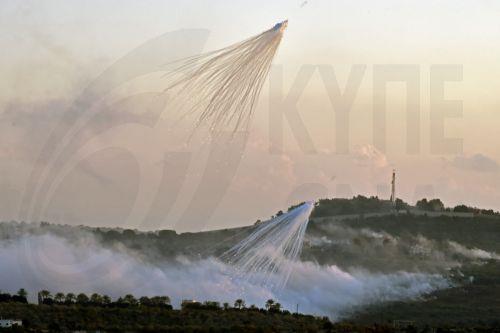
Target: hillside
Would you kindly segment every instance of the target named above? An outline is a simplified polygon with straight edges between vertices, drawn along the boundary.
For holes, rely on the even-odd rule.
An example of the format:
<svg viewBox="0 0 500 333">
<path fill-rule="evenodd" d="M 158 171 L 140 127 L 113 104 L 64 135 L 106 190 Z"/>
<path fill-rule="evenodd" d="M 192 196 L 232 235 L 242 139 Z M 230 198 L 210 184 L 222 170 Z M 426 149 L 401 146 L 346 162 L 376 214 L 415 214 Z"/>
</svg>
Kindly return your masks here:
<svg viewBox="0 0 500 333">
<path fill-rule="evenodd" d="M 491 261 L 482 265 L 473 265 L 464 267 L 461 272 L 465 275 L 474 278 L 466 281 L 459 278 L 455 280 L 456 286 L 449 289 L 437 291 L 417 300 L 405 302 L 389 302 L 385 304 L 369 307 L 350 319 L 360 324 L 370 324 L 375 322 L 390 323 L 396 320 L 412 321 L 419 326 L 429 325 L 433 327 L 454 326 L 462 327 L 487 326 L 500 327 L 500 263 L 496 261 Z"/>
<path fill-rule="evenodd" d="M 338 312 L 341 320 L 351 320 L 363 324 L 381 323 L 388 324 L 395 320 L 410 320 L 419 325 L 431 324 L 436 325 L 474 325 L 478 323 L 497 325 L 500 312 L 500 228 L 500 218 L 496 212 L 463 206 L 444 208 L 437 200 L 421 201 L 419 207 L 413 207 L 400 201 L 396 212 L 387 201 L 359 196 L 352 199 L 336 199 L 320 200 L 313 211 L 304 240 L 304 246 L 301 256 L 302 261 L 377 279 L 384 279 L 396 274 L 434 274 L 450 281 L 448 287 L 416 298 L 399 301 L 380 299 L 375 304 L 367 303 L 354 304 Z M 251 232 L 256 226 L 194 233 L 177 233 L 171 230 L 162 230 L 155 232 L 141 232 L 136 230 L 106 229 L 55 225 L 48 223 L 34 224 L 9 222 L 0 224 L 0 239 L 11 241 L 22 236 L 52 234 L 75 243 L 78 239 L 91 236 L 104 248 L 126 250 L 143 262 L 162 265 L 174 262 L 180 257 L 195 260 L 218 256 Z M 329 290 L 335 296 L 335 290 Z"/>
</svg>

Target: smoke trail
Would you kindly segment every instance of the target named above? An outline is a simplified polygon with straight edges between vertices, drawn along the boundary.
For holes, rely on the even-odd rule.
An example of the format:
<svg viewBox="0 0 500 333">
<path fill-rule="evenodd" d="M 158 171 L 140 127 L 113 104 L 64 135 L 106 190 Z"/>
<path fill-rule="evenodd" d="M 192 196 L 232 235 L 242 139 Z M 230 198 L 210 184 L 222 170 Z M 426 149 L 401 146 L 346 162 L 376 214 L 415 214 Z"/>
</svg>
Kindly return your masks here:
<svg viewBox="0 0 500 333">
<path fill-rule="evenodd" d="M 500 260 L 500 255 L 494 252 L 491 252 L 476 248 L 468 248 L 458 243 L 453 241 L 449 241 L 448 243 L 451 250 L 458 254 L 470 259 L 489 260 Z"/>
<path fill-rule="evenodd" d="M 237 277 L 245 279 L 261 285 L 265 285 L 269 288 L 278 290 L 284 287 L 290 276 L 292 269 L 291 263 L 296 261 L 301 251 L 304 235 L 306 230 L 310 215 L 314 206 L 313 202 L 308 202 L 286 213 L 260 225 L 247 237 L 235 245 L 221 256 L 221 259 L 235 268 L 237 273 Z"/>
<path fill-rule="evenodd" d="M 247 127 L 264 82 L 287 25 L 287 20 L 277 24 L 272 28 L 256 36 L 222 49 L 178 61 L 174 69 L 165 75 L 166 79 L 172 81 L 165 90 L 166 91 L 176 88 L 180 90 L 176 95 L 187 95 L 186 105 L 189 113 L 202 110 L 198 120 L 198 125 L 202 123 L 210 123 L 210 130 L 217 132 L 227 126 L 232 127 L 233 131 Z"/>
</svg>

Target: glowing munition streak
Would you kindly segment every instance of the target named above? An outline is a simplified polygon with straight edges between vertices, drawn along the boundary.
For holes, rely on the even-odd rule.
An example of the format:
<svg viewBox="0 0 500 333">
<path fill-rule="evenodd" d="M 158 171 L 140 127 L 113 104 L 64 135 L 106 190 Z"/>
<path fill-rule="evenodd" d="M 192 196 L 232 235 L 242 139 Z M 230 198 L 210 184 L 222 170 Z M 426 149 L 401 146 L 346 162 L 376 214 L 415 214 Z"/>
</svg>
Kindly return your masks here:
<svg viewBox="0 0 500 333">
<path fill-rule="evenodd" d="M 278 290 L 283 288 L 286 284 L 290 276 L 292 268 L 291 262 L 297 260 L 302 248 L 303 238 L 306 230 L 311 212 L 314 206 L 313 202 L 308 202 L 280 216 L 275 217 L 271 220 L 261 224 L 247 237 L 223 254 L 222 253 L 221 259 L 231 265 L 236 269 L 238 277 L 255 283 L 264 285 L 268 288 Z"/>
<path fill-rule="evenodd" d="M 180 94 L 184 93 L 188 95 L 189 100 L 188 113 L 201 110 L 197 125 L 204 123 L 210 123 L 210 129 L 216 132 L 228 126 L 234 131 L 243 128 L 247 128 L 265 79 L 269 71 L 273 59 L 281 40 L 288 21 L 283 21 L 272 28 L 256 36 L 222 49 L 181 60 L 175 63 L 176 67 L 165 75 L 167 79 L 172 79 L 172 83 L 164 91 L 176 88 L 180 88 Z"/>
</svg>

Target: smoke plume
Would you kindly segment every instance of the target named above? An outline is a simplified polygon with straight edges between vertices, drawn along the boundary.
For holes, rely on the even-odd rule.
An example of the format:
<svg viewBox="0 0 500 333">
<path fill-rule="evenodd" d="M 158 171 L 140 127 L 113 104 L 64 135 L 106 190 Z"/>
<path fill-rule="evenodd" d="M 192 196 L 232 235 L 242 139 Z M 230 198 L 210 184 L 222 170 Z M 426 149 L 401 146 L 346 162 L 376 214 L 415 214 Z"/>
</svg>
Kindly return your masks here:
<svg viewBox="0 0 500 333">
<path fill-rule="evenodd" d="M 13 292 L 20 288 L 28 289 L 32 301 L 37 291 L 47 289 L 53 292 L 96 292 L 116 297 L 129 293 L 139 296 L 168 295 L 177 307 L 182 299 L 213 300 L 232 303 L 236 298 L 243 298 L 247 305 L 254 304 L 262 306 L 269 297 L 279 302 L 286 308 L 293 311 L 298 303 L 300 311 L 320 315 L 327 315 L 334 319 L 342 317 L 366 305 L 382 301 L 410 299 L 449 285 L 445 278 L 437 274 L 398 272 L 389 274 L 371 273 L 361 270 L 345 271 L 334 265 L 321 265 L 308 261 L 291 262 L 292 273 L 286 287 L 278 293 L 263 286 L 254 285 L 247 281 L 234 278 L 231 267 L 212 257 L 198 260 L 180 256 L 173 261 L 150 264 L 122 247 L 104 247 L 89 233 L 81 231 L 78 237 L 57 235 L 52 232 L 26 234 L 11 238 L 3 238 L 0 242 L 0 278 L 2 290 Z"/>
</svg>

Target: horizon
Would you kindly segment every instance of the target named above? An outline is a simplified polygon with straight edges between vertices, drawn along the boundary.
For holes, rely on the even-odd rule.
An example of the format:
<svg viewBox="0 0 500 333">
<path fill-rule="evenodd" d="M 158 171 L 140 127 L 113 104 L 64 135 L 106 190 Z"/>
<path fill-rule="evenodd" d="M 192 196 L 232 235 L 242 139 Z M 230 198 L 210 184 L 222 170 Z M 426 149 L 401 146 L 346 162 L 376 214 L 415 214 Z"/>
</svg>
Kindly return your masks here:
<svg viewBox="0 0 500 333">
<path fill-rule="evenodd" d="M 176 229 L 151 229 L 129 228 L 118 226 L 95 226 L 82 224 L 76 225 L 43 220 L 37 221 L 27 221 L 9 220 L 9 221 L 0 219 L 0 223 L 24 223 L 36 225 L 40 225 L 47 222 L 49 225 L 60 226 L 79 227 L 88 228 L 94 230 L 99 229 L 104 230 L 108 229 L 113 230 L 130 230 L 141 233 L 156 233 L 162 231 L 173 231 L 179 235 L 189 233 L 199 233 L 238 229 L 250 227 L 254 226 L 258 223 L 264 223 L 269 221 L 276 217 L 280 212 L 282 213 L 305 203 L 306 202 L 297 202 L 288 207 L 284 207 L 276 211 L 276 214 L 271 215 L 262 219 L 258 218 L 241 225 L 210 229 L 183 231 L 178 232 Z M 488 216 L 483 212 L 489 210 L 486 208 L 471 206 L 466 203 L 462 203 L 452 206 L 444 206 L 444 209 L 439 211 L 431 211 L 436 214 L 432 217 L 439 217 L 440 212 L 444 215 L 451 212 L 456 214 L 455 208 L 460 208 L 463 206 L 469 209 L 475 210 L 478 209 L 480 213 L 472 212 L 473 216 Z M 359 197 L 361 197 L 369 199 L 374 198 L 382 202 L 391 203 L 391 199 L 386 199 L 375 196 L 365 196 L 360 193 L 349 198 L 341 198 L 337 197 L 333 198 L 321 198 L 313 202 L 315 207 L 319 204 L 321 200 L 333 200 L 337 199 L 346 200 L 353 200 Z M 408 207 L 416 208 L 425 214 L 427 212 L 431 212 L 417 207 L 418 201 L 429 200 L 438 200 L 442 202 L 440 198 L 422 198 L 413 204 L 403 201 L 401 202 L 410 206 Z M 368 212 L 348 214 L 354 216 L 363 216 L 361 215 L 377 212 Z M 401 213 L 398 209 L 397 212 L 387 212 L 388 215 L 401 214 Z M 499 214 L 500 212 L 492 209 L 493 216 Z M 408 213 L 411 215 L 416 211 L 412 211 Z M 329 215 L 329 217 L 334 217 L 338 215 Z M 396 197 L 396 201 L 401 199 Z M 309 219 L 317 218 L 313 216 Z M 459 212 L 460 214 L 465 212 Z"/>
<path fill-rule="evenodd" d="M 120 225 L 124 227 L 192 229 L 235 227 L 250 219 L 268 216 L 281 207 L 325 196 L 348 197 L 355 193 L 390 197 L 390 169 L 398 169 L 398 197 L 410 203 L 421 197 L 438 196 L 448 207 L 462 202 L 490 209 L 500 210 L 500 151 L 485 138 L 495 136 L 498 119 L 495 86 L 498 71 L 496 33 L 500 30 L 495 14 L 500 8 L 497 3 L 443 1 L 439 5 L 416 2 L 404 4 L 391 0 L 359 6 L 343 2 L 312 1 L 301 3 L 278 1 L 272 4 L 216 1 L 210 6 L 196 1 L 150 1 L 146 6 L 129 1 L 88 6 L 84 1 L 69 4 L 4 1 L 0 15 L 4 29 L 0 44 L 6 51 L 0 58 L 0 67 L 4 72 L 0 97 L 0 167 L 3 177 L 0 187 L 0 216 L 4 219 L 42 219 L 73 224 Z M 247 132 L 213 142 L 204 126 L 187 142 L 194 120 L 182 121 L 165 99 L 151 97 L 166 87 L 165 78 L 152 68 L 136 78 L 132 72 L 144 64 L 136 58 L 119 59 L 136 51 L 149 55 L 145 63 L 161 66 L 189 55 L 220 49 L 273 27 L 286 18 L 290 19 Z M 91 113 L 107 109 L 106 116 L 86 122 Z M 74 110 L 82 114 L 77 127 L 69 124 Z M 60 129 L 72 126 L 64 136 Z M 228 11 L 245 15 L 225 15 Z M 66 144 L 66 151 L 56 159 Z"/>
</svg>

